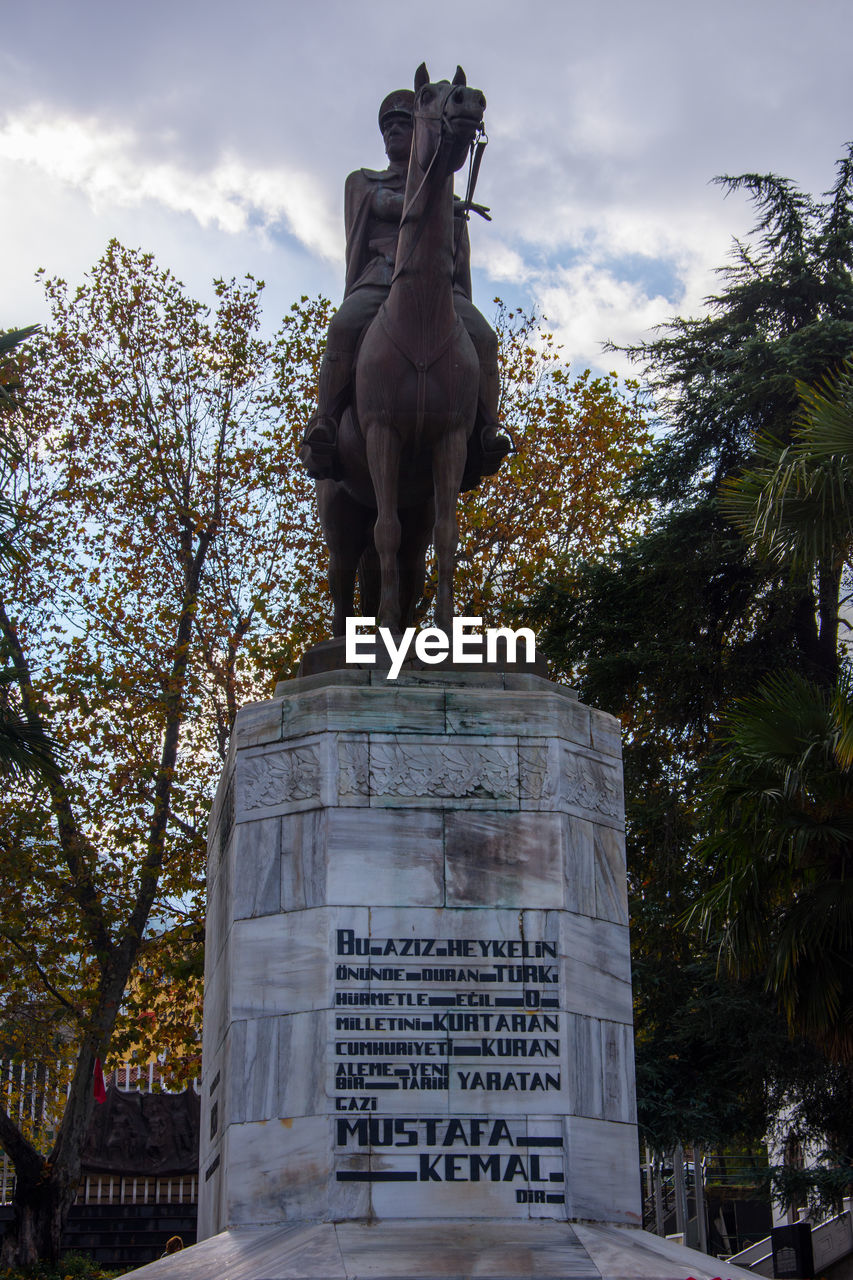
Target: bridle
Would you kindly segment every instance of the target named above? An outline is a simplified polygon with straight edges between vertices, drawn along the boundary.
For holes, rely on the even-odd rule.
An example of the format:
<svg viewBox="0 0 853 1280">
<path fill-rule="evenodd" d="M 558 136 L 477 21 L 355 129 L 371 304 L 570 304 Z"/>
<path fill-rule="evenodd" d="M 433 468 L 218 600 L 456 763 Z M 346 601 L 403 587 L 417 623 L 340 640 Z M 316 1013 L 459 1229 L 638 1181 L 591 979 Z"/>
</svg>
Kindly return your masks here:
<svg viewBox="0 0 853 1280">
<path fill-rule="evenodd" d="M 433 152 L 416 192 L 404 206 L 400 222 L 400 230 L 411 217 L 411 213 L 426 184 L 441 151 L 443 142 L 451 131 L 447 116 L 447 108 L 453 89 L 457 86 L 451 85 L 445 95 L 440 115 L 429 117 L 430 122 L 438 122 L 438 129 L 431 130 L 437 137 Z M 469 149 L 468 177 L 465 196 L 459 216 L 467 221 L 470 215 L 476 183 L 484 151 L 488 138 L 481 119 Z M 418 221 L 413 242 L 403 262 L 396 266 L 392 276 L 392 284 L 408 263 L 420 239 L 434 193 L 430 192 L 425 206 Z M 454 240 L 453 264 L 454 270 L 462 235 L 456 234 Z M 488 214 L 480 214 L 488 219 Z M 413 148 L 415 139 L 413 130 Z"/>
</svg>

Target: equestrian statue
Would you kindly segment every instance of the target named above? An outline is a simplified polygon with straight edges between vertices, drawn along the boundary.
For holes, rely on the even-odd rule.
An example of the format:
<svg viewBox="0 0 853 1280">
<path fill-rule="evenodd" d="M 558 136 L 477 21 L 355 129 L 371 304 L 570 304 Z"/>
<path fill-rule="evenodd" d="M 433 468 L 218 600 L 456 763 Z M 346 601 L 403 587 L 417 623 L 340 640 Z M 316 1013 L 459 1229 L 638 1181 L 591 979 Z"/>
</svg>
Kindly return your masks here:
<svg viewBox="0 0 853 1280">
<path fill-rule="evenodd" d="M 348 176 L 345 193 L 347 264 L 345 299 L 331 322 L 320 372 L 317 412 L 308 424 L 300 451 L 301 460 L 315 480 L 321 521 L 329 551 L 334 636 L 344 635 L 346 618 L 353 614 L 356 575 L 360 585 L 362 612 L 395 632 L 411 624 L 424 587 L 427 549 L 434 542 L 437 562 L 436 625 L 447 630 L 451 624 L 453 575 L 458 536 L 456 505 L 459 493 L 495 473 L 512 446 L 498 428 L 497 336 L 472 303 L 467 219 L 470 209 L 489 216 L 471 197 L 483 147 L 484 95 L 469 86 L 460 67 L 451 81 L 432 82 L 423 63 L 415 73 L 414 90 L 398 90 L 385 97 L 378 117 L 390 165 L 385 171 L 359 170 Z M 471 158 L 466 200 L 454 197 L 454 175 Z"/>
</svg>

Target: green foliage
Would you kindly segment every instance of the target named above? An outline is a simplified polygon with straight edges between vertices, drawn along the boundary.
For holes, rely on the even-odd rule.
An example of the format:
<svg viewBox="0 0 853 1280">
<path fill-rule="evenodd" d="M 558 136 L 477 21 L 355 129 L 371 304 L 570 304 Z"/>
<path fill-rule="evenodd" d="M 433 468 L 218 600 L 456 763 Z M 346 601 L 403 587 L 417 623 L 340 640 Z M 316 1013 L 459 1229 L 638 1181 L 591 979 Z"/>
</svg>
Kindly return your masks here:
<svg viewBox="0 0 853 1280">
<path fill-rule="evenodd" d="M 538 610 L 546 651 L 563 669 L 573 673 L 586 700 L 622 718 L 632 749 L 651 746 L 689 769 L 696 751 L 703 749 L 720 709 L 733 695 L 746 690 L 780 653 L 790 654 L 790 634 L 796 626 L 798 600 L 776 574 L 745 560 L 741 542 L 707 500 L 656 519 L 643 535 L 598 563 L 581 564 L 568 580 L 548 587 L 539 597 Z"/>
<path fill-rule="evenodd" d="M 761 972 L 786 1013 L 790 1026 L 843 1061 L 853 1062 L 853 772 L 848 756 L 853 728 L 853 690 L 846 679 L 829 692 L 791 673 L 769 678 L 759 693 L 737 705 L 721 734 L 722 753 L 709 775 L 706 801 L 717 832 L 705 842 L 714 881 L 701 900 L 705 922 L 722 930 L 722 953 L 731 972 Z"/>
<path fill-rule="evenodd" d="M 705 315 L 671 320 L 664 335 L 628 349 L 643 364 L 660 413 L 669 430 L 665 443 L 644 474 L 643 486 L 652 497 L 680 506 L 704 496 L 714 498 L 722 481 L 747 463 L 757 434 L 788 443 L 799 411 L 798 382 L 813 386 L 839 366 L 853 349 L 853 144 L 838 163 L 836 183 L 823 201 L 800 192 L 791 181 L 773 174 L 718 178 L 728 194 L 746 190 L 756 207 L 759 218 L 747 243 L 735 242 L 731 263 L 720 272 L 726 287 L 708 300 Z"/>
<path fill-rule="evenodd" d="M 757 1174 L 754 1184 L 758 1192 L 771 1196 L 782 1209 L 793 1204 L 805 1207 L 807 1216 L 814 1222 L 819 1222 L 832 1215 L 840 1212 L 844 1198 L 849 1196 L 853 1177 L 853 1167 L 848 1163 L 832 1163 L 820 1165 L 812 1165 L 807 1168 L 798 1168 L 790 1165 L 772 1166 L 765 1171 Z"/>
<path fill-rule="evenodd" d="M 705 843 L 715 879 L 703 899 L 704 919 L 722 929 L 723 953 L 730 970 L 763 971 L 791 1026 L 824 1046 L 834 1058 L 853 1064 L 853 892 L 851 888 L 853 821 L 853 687 L 844 673 L 835 683 L 818 685 L 792 674 L 770 677 L 756 695 L 739 703 L 728 717 L 721 735 L 722 752 L 707 777 L 707 805 L 716 834 Z M 803 409 L 791 442 L 783 449 L 763 438 L 757 443 L 761 463 L 727 485 L 723 500 L 734 520 L 760 553 L 815 579 L 822 606 L 821 637 L 836 647 L 839 583 L 853 551 L 853 377 L 849 364 L 818 388 L 800 387 Z"/>
<path fill-rule="evenodd" d="M 642 366 L 666 435 L 629 482 L 630 492 L 653 503 L 653 515 L 638 537 L 600 561 L 582 563 L 549 581 L 535 602 L 540 633 L 553 662 L 576 681 L 582 699 L 621 716 L 624 724 L 628 864 L 637 1007 L 639 1106 L 652 1142 L 713 1135 L 716 1142 L 762 1137 L 772 1107 L 797 1096 L 805 1081 L 794 1048 L 790 1062 L 779 1046 L 787 1042 L 785 1021 L 768 1006 L 759 977 L 741 986 L 715 971 L 720 936 L 683 923 L 709 885 L 712 869 L 697 856 L 697 844 L 708 828 L 703 765 L 717 749 L 715 736 L 734 700 L 750 695 L 770 672 L 786 669 L 832 684 L 838 664 L 833 625 L 838 606 L 838 585 L 783 558 L 759 558 L 728 520 L 718 498 L 721 482 L 755 464 L 755 434 L 794 449 L 804 421 L 800 390 L 836 372 L 853 349 L 853 147 L 838 164 L 836 184 L 823 200 L 813 199 L 779 176 L 750 174 L 720 180 L 728 195 L 745 190 L 757 208 L 757 224 L 747 242 L 735 244 L 731 263 L 721 272 L 722 287 L 699 316 L 674 318 L 660 334 L 628 351 Z M 725 1051 L 726 1008 L 745 1048 L 735 1056 Z M 811 1066 L 824 1080 L 828 1068 L 819 1053 Z M 762 1034 L 775 1048 L 769 1059 L 760 1052 Z M 750 1028 L 763 1029 L 752 1042 Z"/>
<path fill-rule="evenodd" d="M 762 435 L 756 441 L 757 462 L 722 487 L 721 505 L 757 553 L 798 575 L 816 595 L 820 620 L 819 641 L 823 659 L 815 674 L 827 684 L 837 675 L 840 602 L 843 574 L 850 571 L 853 548 L 853 369 L 848 361 L 834 377 L 826 377 L 818 388 L 797 384 L 803 406 L 790 443 L 785 447 Z"/>
<path fill-rule="evenodd" d="M 0 1280 L 110 1280 L 126 1273 L 127 1267 L 106 1269 L 87 1255 L 76 1253 L 67 1253 L 56 1265 L 44 1262 L 22 1268 L 6 1269 L 0 1272 Z"/>
<path fill-rule="evenodd" d="M 788 563 L 810 571 L 823 562 L 847 563 L 853 543 L 853 367 L 848 361 L 836 378 L 826 378 L 818 388 L 797 384 L 803 407 L 790 444 L 783 448 L 771 439 L 759 437 L 756 442 L 757 464 L 723 485 L 722 506 L 728 516 L 759 551 L 783 564 Z"/>
<path fill-rule="evenodd" d="M 701 944 L 684 948 L 674 941 L 680 963 L 662 967 L 660 957 L 641 945 L 633 965 L 637 991 L 635 1017 L 638 1117 L 643 1135 L 655 1151 L 671 1150 L 686 1134 L 709 1150 L 718 1150 L 740 1134 L 760 1140 L 766 1130 L 768 1098 L 765 1085 L 768 1056 L 787 1055 L 788 1043 L 784 1024 L 756 985 L 746 986 L 719 980 L 714 957 Z"/>
</svg>

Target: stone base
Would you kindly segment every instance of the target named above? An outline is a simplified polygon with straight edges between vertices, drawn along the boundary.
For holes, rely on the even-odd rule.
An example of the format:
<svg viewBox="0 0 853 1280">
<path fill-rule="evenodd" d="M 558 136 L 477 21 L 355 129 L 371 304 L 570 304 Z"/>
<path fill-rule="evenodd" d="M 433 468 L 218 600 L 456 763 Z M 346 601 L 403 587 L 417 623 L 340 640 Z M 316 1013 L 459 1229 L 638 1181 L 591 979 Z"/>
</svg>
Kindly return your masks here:
<svg viewBox="0 0 853 1280">
<path fill-rule="evenodd" d="M 317 643 L 306 651 L 298 666 L 297 677 L 302 678 L 335 671 L 374 670 L 385 681 L 390 665 L 390 656 L 382 644 L 376 644 L 375 661 L 357 660 L 351 663 L 346 660 L 346 646 L 344 636 Z M 454 663 L 448 654 L 441 662 L 426 664 L 411 654 L 403 664 L 402 671 L 408 674 L 417 671 L 431 673 L 460 672 L 470 676 L 471 670 L 484 672 L 530 674 L 547 679 L 549 675 L 548 664 L 543 654 L 537 654 L 532 662 L 520 659 L 510 661 L 506 655 L 506 643 L 501 641 L 498 649 L 504 656 L 490 662 L 484 660 L 474 663 Z M 475 645 L 469 639 L 468 647 L 475 652 Z"/>
<path fill-rule="evenodd" d="M 494 1280 L 527 1280 L 534 1277 L 567 1280 L 684 1280 L 748 1280 L 749 1271 L 634 1228 L 595 1224 L 519 1221 L 398 1221 L 317 1223 L 230 1229 L 186 1250 L 133 1271 L 133 1280 L 211 1280 L 212 1276 L 236 1280 L 363 1280 L 459 1280 L 463 1277 L 490 1277 Z"/>
<path fill-rule="evenodd" d="M 634 1098 L 630 969 L 619 734 L 616 721 L 532 673 L 405 671 L 394 685 L 375 671 L 351 670 L 304 677 L 279 685 L 275 698 L 240 711 L 210 825 L 198 1236 L 203 1240 L 227 1229 L 299 1222 L 578 1220 L 640 1226 L 639 1159 Z"/>
</svg>

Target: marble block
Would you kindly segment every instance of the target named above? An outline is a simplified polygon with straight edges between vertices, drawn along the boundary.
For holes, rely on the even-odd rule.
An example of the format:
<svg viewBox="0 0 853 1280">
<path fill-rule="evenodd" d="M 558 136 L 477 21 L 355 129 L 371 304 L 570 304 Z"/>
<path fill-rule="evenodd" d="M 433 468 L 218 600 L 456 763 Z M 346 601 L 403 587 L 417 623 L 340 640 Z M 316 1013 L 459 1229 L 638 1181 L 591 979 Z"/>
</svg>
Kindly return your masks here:
<svg viewBox="0 0 853 1280">
<path fill-rule="evenodd" d="M 213 811 L 209 852 L 199 1237 L 232 1229 L 306 1222 L 583 1220 L 636 1226 L 640 1217 L 619 725 L 535 674 L 409 672 L 395 686 L 378 673 L 361 670 L 317 675 L 279 685 L 274 700 L 241 710 Z"/>
</svg>

